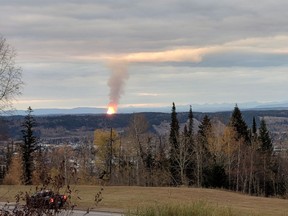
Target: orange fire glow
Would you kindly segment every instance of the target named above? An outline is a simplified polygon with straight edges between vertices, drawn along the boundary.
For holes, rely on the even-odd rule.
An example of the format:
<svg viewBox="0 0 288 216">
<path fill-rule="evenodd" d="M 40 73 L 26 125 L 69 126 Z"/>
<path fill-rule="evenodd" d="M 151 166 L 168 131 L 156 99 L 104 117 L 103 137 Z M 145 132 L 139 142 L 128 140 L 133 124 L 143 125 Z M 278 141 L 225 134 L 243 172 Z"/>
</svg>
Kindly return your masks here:
<svg viewBox="0 0 288 216">
<path fill-rule="evenodd" d="M 109 106 L 107 112 L 108 115 L 111 115 L 116 113 L 116 111 L 115 107 L 111 106 Z"/>
</svg>

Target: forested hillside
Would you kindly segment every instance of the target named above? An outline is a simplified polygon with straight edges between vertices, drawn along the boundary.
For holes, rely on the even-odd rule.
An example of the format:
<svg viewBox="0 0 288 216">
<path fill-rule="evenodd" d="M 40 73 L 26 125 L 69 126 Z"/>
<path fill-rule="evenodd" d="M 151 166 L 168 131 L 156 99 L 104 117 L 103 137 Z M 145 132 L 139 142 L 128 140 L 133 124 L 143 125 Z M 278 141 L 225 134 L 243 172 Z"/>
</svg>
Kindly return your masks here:
<svg viewBox="0 0 288 216">
<path fill-rule="evenodd" d="M 99 114 L 95 115 L 90 114 L 88 115 L 61 115 L 39 116 L 35 116 L 37 123 L 37 128 L 39 135 L 44 138 L 75 136 L 82 136 L 91 133 L 96 129 L 105 128 L 109 128 L 111 127 L 120 130 L 129 126 L 133 114 L 116 114 L 112 116 L 102 115 Z M 250 111 L 242 111 L 243 118 L 249 127 L 251 127 L 253 118 L 254 116 L 256 119 L 256 123 L 259 124 L 261 116 L 265 118 L 268 128 L 274 140 L 273 141 L 278 145 L 281 140 L 281 145 L 286 145 L 286 141 L 288 129 L 288 110 L 252 110 Z M 10 116 L 8 117 L 2 117 L 2 131 L 15 139 L 19 139 L 21 136 L 21 123 L 25 116 Z M 147 120 L 150 131 L 156 133 L 155 127 L 165 132 L 165 125 L 170 124 L 170 113 L 147 112 L 143 114 Z M 207 115 L 212 119 L 226 125 L 228 122 L 232 112 L 223 112 L 207 113 L 195 112 L 193 113 L 195 120 L 200 122 L 203 117 Z M 180 124 L 186 123 L 188 112 L 182 112 L 178 114 L 178 119 Z M 4 127 L 5 121 L 7 126 L 6 128 Z"/>
</svg>

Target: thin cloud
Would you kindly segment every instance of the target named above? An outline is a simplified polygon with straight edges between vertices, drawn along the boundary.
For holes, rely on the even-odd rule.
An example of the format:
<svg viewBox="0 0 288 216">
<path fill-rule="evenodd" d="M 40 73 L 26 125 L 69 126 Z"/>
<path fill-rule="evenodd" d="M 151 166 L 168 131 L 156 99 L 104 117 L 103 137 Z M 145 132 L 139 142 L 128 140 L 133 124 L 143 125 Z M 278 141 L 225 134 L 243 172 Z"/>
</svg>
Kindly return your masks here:
<svg viewBox="0 0 288 216">
<path fill-rule="evenodd" d="M 143 93 L 138 93 L 135 95 L 142 96 L 155 97 L 157 97 L 162 95 L 164 94 L 155 93 L 151 93 L 141 92 Z"/>
<path fill-rule="evenodd" d="M 111 55 L 102 55 L 76 56 L 73 58 L 80 60 L 84 60 L 91 61 L 96 60 L 112 62 L 114 61 L 130 63 L 140 63 L 183 62 L 190 62 L 197 63 L 201 62 L 205 60 L 205 56 L 212 54 L 220 56 L 224 53 L 234 53 L 271 54 L 288 54 L 288 36 L 282 35 L 273 37 L 269 37 L 251 38 L 229 42 L 226 43 L 203 47 L 180 47 L 172 49 L 162 51 L 146 52 L 140 52 L 123 54 Z"/>
</svg>

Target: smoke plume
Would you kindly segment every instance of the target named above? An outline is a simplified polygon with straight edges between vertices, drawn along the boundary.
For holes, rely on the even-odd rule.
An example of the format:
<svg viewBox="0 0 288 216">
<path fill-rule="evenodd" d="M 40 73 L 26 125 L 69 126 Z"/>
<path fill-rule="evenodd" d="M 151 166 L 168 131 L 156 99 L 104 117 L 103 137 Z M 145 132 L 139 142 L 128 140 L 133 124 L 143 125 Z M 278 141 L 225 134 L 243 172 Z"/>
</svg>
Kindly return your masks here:
<svg viewBox="0 0 288 216">
<path fill-rule="evenodd" d="M 117 107 L 122 94 L 124 93 L 124 88 L 126 80 L 129 78 L 127 63 L 126 62 L 118 61 L 113 61 L 111 62 L 110 62 L 109 66 L 111 70 L 111 75 L 108 81 L 108 86 L 110 87 L 110 91 L 109 95 L 110 99 L 109 106 L 113 106 L 115 110 L 116 111 L 117 111 Z"/>
<path fill-rule="evenodd" d="M 125 82 L 129 78 L 128 69 L 128 64 L 139 63 L 146 63 L 169 62 L 186 62 L 184 61 L 193 62 L 198 62 L 202 61 L 203 55 L 208 52 L 214 52 L 216 48 L 212 47 L 210 49 L 206 48 L 190 49 L 177 49 L 157 52 L 131 53 L 126 55 L 114 56 L 107 57 L 106 60 L 111 63 L 107 64 L 111 70 L 111 75 L 108 81 L 108 85 L 110 88 L 110 92 L 109 96 L 110 98 L 109 107 L 113 107 L 113 108 L 117 113 L 117 108 L 119 101 L 121 97 L 124 92 Z"/>
</svg>

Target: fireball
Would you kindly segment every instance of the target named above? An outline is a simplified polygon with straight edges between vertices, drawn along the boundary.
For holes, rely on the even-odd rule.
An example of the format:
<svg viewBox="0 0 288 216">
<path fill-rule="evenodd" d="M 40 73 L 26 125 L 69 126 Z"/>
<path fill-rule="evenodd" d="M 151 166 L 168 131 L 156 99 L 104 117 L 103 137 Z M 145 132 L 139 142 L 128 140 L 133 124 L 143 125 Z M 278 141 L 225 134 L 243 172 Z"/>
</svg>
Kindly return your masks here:
<svg viewBox="0 0 288 216">
<path fill-rule="evenodd" d="M 111 115 L 116 113 L 116 109 L 112 106 L 109 106 L 107 112 L 108 115 Z"/>
</svg>

